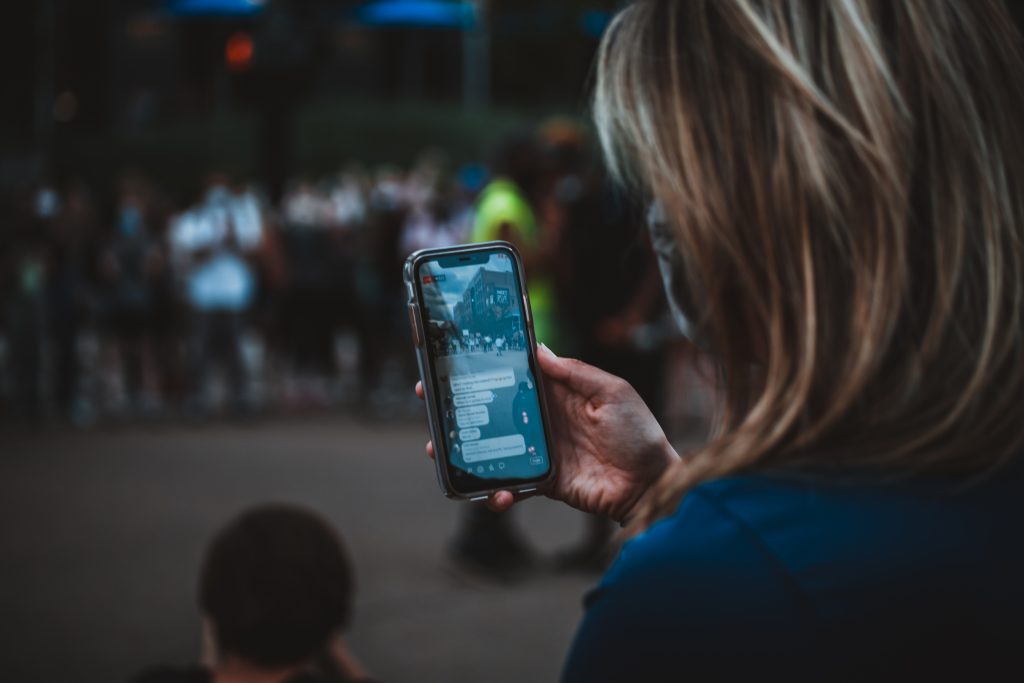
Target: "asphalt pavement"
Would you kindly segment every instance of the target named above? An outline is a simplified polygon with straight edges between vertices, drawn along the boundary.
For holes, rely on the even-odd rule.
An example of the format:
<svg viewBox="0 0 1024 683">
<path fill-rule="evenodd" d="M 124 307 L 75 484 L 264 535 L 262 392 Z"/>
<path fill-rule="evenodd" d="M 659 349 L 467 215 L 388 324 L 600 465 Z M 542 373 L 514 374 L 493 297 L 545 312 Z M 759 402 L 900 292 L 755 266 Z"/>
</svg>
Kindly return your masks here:
<svg viewBox="0 0 1024 683">
<path fill-rule="evenodd" d="M 324 417 L 261 422 L 40 432 L 0 433 L 0 663 L 3 679 L 22 683 L 63 681 L 117 683 L 147 665 L 195 663 L 200 643 L 194 586 L 204 546 L 215 531 L 240 510 L 263 501 L 305 504 L 331 519 L 345 539 L 357 569 L 357 612 L 350 635 L 353 649 L 375 678 L 388 682 L 555 681 L 581 611 L 581 597 L 596 578 L 543 570 L 512 586 L 471 581 L 452 571 L 444 552 L 463 505 L 448 501 L 439 492 L 431 466 L 422 452 L 427 430 L 422 420 L 390 424 Z M 576 540 L 583 531 L 583 516 L 549 500 L 532 500 L 516 508 L 516 522 L 542 555 L 548 556 Z"/>
</svg>

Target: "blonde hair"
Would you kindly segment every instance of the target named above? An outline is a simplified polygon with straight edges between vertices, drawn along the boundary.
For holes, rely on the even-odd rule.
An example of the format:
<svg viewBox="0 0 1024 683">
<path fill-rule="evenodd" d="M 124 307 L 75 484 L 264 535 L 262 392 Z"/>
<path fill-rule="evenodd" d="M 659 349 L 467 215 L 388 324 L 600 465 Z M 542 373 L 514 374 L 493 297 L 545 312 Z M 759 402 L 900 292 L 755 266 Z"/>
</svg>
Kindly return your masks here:
<svg viewBox="0 0 1024 683">
<path fill-rule="evenodd" d="M 670 512 L 689 488 L 710 478 L 761 467 L 862 467 L 888 475 L 986 471 L 1014 457 L 1024 441 L 1024 143 L 1019 38 L 1001 4 L 993 0 L 641 0 L 618 14 L 599 50 L 594 110 L 602 145 L 614 173 L 660 200 L 672 227 L 698 329 L 712 347 L 722 382 L 721 401 L 711 439 L 666 473 L 637 520 L 641 527 Z"/>
</svg>

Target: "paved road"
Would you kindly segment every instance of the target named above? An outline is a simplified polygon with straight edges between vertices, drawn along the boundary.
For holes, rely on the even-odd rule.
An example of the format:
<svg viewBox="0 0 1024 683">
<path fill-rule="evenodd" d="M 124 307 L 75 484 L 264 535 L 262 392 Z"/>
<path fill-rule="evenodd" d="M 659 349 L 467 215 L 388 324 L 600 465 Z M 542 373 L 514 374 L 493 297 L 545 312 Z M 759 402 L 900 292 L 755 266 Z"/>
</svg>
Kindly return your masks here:
<svg viewBox="0 0 1024 683">
<path fill-rule="evenodd" d="M 199 644 L 194 589 L 203 547 L 214 531 L 236 512 L 257 502 L 286 501 L 307 504 L 332 519 L 347 540 L 360 580 L 352 644 L 374 676 L 386 682 L 554 681 L 580 613 L 580 599 L 593 578 L 542 574 L 513 587 L 469 584 L 450 573 L 442 550 L 461 510 L 439 494 L 431 468 L 422 453 L 425 424 L 375 426 L 332 417 L 256 424 L 40 434 L 0 433 L 0 662 L 4 680 L 116 683 L 147 664 L 193 662 Z M 541 551 L 550 553 L 582 532 L 582 516 L 549 501 L 536 499 L 522 506 L 518 520 Z"/>
</svg>

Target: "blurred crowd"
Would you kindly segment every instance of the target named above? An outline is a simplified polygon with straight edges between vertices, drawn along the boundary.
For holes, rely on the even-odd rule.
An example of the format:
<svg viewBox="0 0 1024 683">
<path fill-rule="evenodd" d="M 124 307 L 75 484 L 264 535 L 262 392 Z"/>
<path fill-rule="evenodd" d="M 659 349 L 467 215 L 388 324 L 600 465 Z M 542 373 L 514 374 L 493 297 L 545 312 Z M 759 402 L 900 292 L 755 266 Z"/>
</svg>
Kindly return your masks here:
<svg viewBox="0 0 1024 683">
<path fill-rule="evenodd" d="M 383 167 L 372 173 L 354 165 L 329 178 L 293 181 L 279 202 L 271 202 L 256 186 L 221 173 L 210 174 L 200 195 L 180 204 L 141 175 L 125 174 L 118 182 L 113 220 L 102 221 L 94 191 L 85 180 L 58 186 L 44 181 L 15 200 L 3 230 L 0 263 L 0 412 L 26 418 L 58 415 L 83 423 L 106 415 L 233 412 L 336 405 L 351 399 L 354 405 L 383 407 L 400 384 L 406 395 L 412 371 L 407 355 L 399 269 L 408 250 L 465 240 L 472 214 L 474 167 L 450 174 L 441 155 L 430 152 L 411 168 Z"/>
<path fill-rule="evenodd" d="M 64 419 L 81 425 L 107 418 L 231 415 L 341 407 L 385 417 L 418 410 L 409 388 L 416 374 L 406 318 L 400 265 L 415 249 L 450 245 L 472 240 L 478 196 L 502 173 L 502 164 L 451 166 L 442 151 L 427 150 L 410 167 L 349 165 L 327 178 L 295 178 L 274 202 L 253 182 L 212 171 L 196 194 L 184 202 L 139 173 L 122 173 L 107 210 L 89 181 L 43 182 L 8 198 L 0 233 L 0 419 Z M 542 145 L 536 136 L 506 145 L 506 155 L 527 166 L 534 190 L 528 195 L 552 257 L 534 264 L 559 286 L 559 351 L 579 355 L 648 387 L 644 394 L 657 394 L 671 332 L 666 332 L 656 272 L 642 228 L 644 211 L 613 193 L 579 137 L 562 127 Z"/>
</svg>

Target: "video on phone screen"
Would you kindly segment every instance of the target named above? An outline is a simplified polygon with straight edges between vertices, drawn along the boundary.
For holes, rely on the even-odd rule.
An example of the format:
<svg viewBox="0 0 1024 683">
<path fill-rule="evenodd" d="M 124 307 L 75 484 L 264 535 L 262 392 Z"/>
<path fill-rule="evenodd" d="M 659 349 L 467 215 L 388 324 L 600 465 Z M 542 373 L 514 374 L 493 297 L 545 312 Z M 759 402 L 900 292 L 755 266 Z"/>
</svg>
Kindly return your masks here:
<svg viewBox="0 0 1024 683">
<path fill-rule="evenodd" d="M 442 268 L 436 260 L 422 264 L 419 273 L 426 324 L 425 342 L 435 362 L 437 384 L 441 395 L 441 409 L 449 458 L 457 477 L 464 472 L 483 478 L 535 478 L 547 472 L 548 460 L 536 387 L 529 363 L 521 292 L 510 255 L 495 253 L 484 263 Z"/>
</svg>

